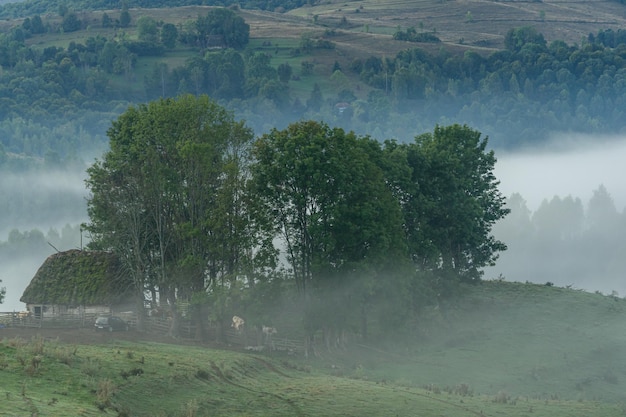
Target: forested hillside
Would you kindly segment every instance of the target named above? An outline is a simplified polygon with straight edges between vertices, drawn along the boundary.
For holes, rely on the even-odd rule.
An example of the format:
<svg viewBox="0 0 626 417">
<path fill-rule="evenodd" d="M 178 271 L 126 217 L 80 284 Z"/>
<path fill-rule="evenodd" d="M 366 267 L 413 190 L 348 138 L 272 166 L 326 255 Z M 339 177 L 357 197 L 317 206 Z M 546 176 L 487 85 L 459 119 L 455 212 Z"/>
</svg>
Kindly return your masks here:
<svg viewBox="0 0 626 417">
<path fill-rule="evenodd" d="M 53 9 L 50 2 L 23 2 L 12 7 L 48 7 L 21 18 L 4 22 L 0 45 L 1 80 L 0 101 L 2 144 L 6 152 L 43 157 L 50 150 L 62 157 L 90 158 L 106 149 L 105 133 L 112 119 L 131 104 L 186 93 L 211 95 L 260 133 L 302 118 L 324 120 L 359 133 L 407 141 L 438 123 L 468 123 L 491 137 L 491 146 L 512 148 L 545 140 L 552 132 L 569 131 L 601 133 L 620 132 L 625 115 L 624 30 L 599 29 L 576 44 L 547 39 L 532 26 L 512 27 L 502 39 L 503 50 L 466 47 L 464 51 L 446 41 L 434 49 L 429 44 L 394 40 L 403 30 L 381 36 L 400 53 L 390 55 L 354 54 L 346 45 L 346 34 L 362 33 L 364 28 L 323 18 L 299 20 L 303 27 L 298 38 L 254 37 L 259 16 L 228 9 L 193 8 L 185 12 L 162 13 L 159 9 L 129 9 L 127 4 L 100 11 L 87 11 L 112 5 L 90 2 L 91 7 L 72 8 L 72 3 Z M 252 27 L 241 16 L 254 17 L 256 23 Z M 435 33 L 424 27 L 418 33 Z"/>
</svg>

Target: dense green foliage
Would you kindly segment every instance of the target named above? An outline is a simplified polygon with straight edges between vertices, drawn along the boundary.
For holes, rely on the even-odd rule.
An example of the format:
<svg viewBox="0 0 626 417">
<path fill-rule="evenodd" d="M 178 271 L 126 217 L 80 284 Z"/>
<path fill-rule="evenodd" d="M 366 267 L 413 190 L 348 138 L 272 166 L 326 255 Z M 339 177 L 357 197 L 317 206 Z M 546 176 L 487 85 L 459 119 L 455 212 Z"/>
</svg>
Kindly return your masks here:
<svg viewBox="0 0 626 417">
<path fill-rule="evenodd" d="M 405 31 L 398 30 L 393 36 L 393 39 L 398 40 L 408 41 L 415 42 L 428 42 L 437 43 L 442 41 L 436 36 L 432 33 L 428 32 L 418 32 L 413 28 L 409 28 Z"/>
<path fill-rule="evenodd" d="M 206 96 L 185 96 L 175 99 L 163 99 L 125 111 L 109 131 L 111 150 L 90 168 L 87 183 L 92 194 L 88 202 L 92 247 L 116 251 L 133 276 L 140 307 L 146 291 L 154 294 L 152 301 L 173 307 L 179 302 L 192 303 L 198 313 L 211 310 L 219 322 L 248 307 L 233 300 L 238 289 L 247 286 L 252 294 L 256 285 L 271 282 L 296 288 L 303 302 L 300 313 L 310 337 L 321 328 L 328 340 L 338 340 L 345 330 L 358 324 L 362 336 L 368 335 L 368 318 L 376 315 L 380 322 L 405 322 L 412 305 L 416 312 L 428 291 L 443 293 L 440 287 L 453 288 L 457 280 L 478 281 L 481 267 L 492 264 L 504 245 L 489 235 L 493 224 L 507 213 L 492 173 L 496 159 L 479 132 L 456 125 L 435 129 L 434 135 L 420 135 L 412 145 L 385 144 L 313 121 L 295 123 L 282 130 L 275 129 L 253 142 L 251 132 Z M 425 286 L 425 275 L 442 284 Z M 202 329 L 206 314 L 198 314 L 198 329 Z M 252 295 L 246 303 L 260 303 Z"/>
<path fill-rule="evenodd" d="M 410 173 L 405 177 L 395 177 L 403 207 L 411 257 L 417 264 L 430 269 L 441 269 L 465 281 L 479 280 L 481 267 L 494 264 L 498 253 L 506 249 L 504 244 L 490 236 L 491 229 L 496 222 L 507 215 L 510 209 L 504 207 L 504 199 L 498 191 L 498 182 L 493 174 L 496 159 L 493 151 L 487 151 L 488 141 L 480 133 L 465 126 L 454 125 L 446 127 L 437 126 L 432 134 L 424 134 L 417 137 L 414 144 L 402 144 L 388 143 L 387 150 L 395 162 L 400 158 L 408 162 L 401 170 Z"/>
<path fill-rule="evenodd" d="M 367 137 L 360 138 L 339 128 L 332 129 L 327 125 L 311 121 L 292 124 L 282 131 L 275 129 L 256 141 L 254 150 L 255 162 L 251 168 L 255 187 L 252 192 L 252 199 L 261 202 L 282 246 L 291 269 L 293 279 L 305 302 L 306 322 L 307 330 L 312 334 L 319 329 L 340 334 L 349 324 L 349 316 L 359 316 L 360 331 L 367 336 L 367 316 L 382 303 L 389 303 L 391 296 L 395 298 L 397 311 L 407 310 L 402 296 L 397 297 L 407 285 L 411 272 L 402 268 L 402 263 L 407 259 L 401 208 L 387 185 L 383 154 L 379 143 Z"/>
<path fill-rule="evenodd" d="M 200 16 L 196 23 L 199 43 L 203 48 L 212 47 L 222 47 L 240 49 L 246 46 L 249 40 L 249 25 L 245 23 L 244 19 L 237 15 L 231 10 L 223 8 L 217 8 L 209 11 L 205 17 Z"/>
<path fill-rule="evenodd" d="M 419 108 L 421 118 L 428 120 L 457 120 L 477 126 L 480 130 L 501 138 L 496 145 L 508 147 L 543 140 L 549 132 L 571 130 L 582 132 L 615 132 L 621 129 L 626 99 L 626 71 L 623 66 L 626 55 L 624 44 L 610 43 L 613 47 L 606 46 L 600 41 L 588 41 L 576 47 L 557 40 L 548 45 L 541 35 L 528 27 L 510 30 L 504 41 L 508 49 L 485 56 L 469 51 L 462 56 L 444 53 L 430 54 L 418 49 L 401 52 L 393 59 L 371 58 L 365 61 L 355 61 L 351 67 L 363 81 L 374 87 L 391 91 L 387 110 L 379 107 L 375 109 L 402 123 L 404 109 Z M 359 112 L 359 120 L 366 123 L 371 120 L 373 103 L 355 102 L 355 113 Z"/>
<path fill-rule="evenodd" d="M 111 150 L 89 168 L 87 184 L 92 194 L 88 202 L 88 211 L 91 221 L 88 227 L 93 239 L 92 247 L 114 250 L 120 257 L 125 268 L 133 277 L 139 312 L 144 308 L 144 291 L 160 292 L 160 302 L 175 306 L 178 298 L 187 301 L 198 300 L 198 310 L 204 307 L 206 294 L 229 288 L 240 274 L 254 274 L 251 249 L 255 243 L 254 223 L 249 222 L 250 212 L 244 195 L 246 155 L 253 133 L 240 122 L 234 122 L 232 115 L 204 96 L 198 98 L 188 95 L 177 99 L 163 99 L 128 110 L 110 127 Z M 200 335 L 208 317 L 203 313 L 197 327 Z"/>
</svg>

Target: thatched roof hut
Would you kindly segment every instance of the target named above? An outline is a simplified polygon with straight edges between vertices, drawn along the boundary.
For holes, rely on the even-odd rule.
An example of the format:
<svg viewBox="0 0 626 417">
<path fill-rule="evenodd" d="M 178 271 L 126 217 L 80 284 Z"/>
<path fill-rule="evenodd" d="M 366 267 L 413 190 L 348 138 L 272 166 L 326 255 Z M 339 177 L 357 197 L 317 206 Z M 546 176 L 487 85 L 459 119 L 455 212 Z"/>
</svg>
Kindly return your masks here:
<svg viewBox="0 0 626 417">
<path fill-rule="evenodd" d="M 77 306 L 111 305 L 121 303 L 129 299 L 132 293 L 132 281 L 123 272 L 118 256 L 110 252 L 96 251 L 69 250 L 64 252 L 60 252 L 49 256 L 38 270 L 19 300 L 27 304 Z"/>
</svg>

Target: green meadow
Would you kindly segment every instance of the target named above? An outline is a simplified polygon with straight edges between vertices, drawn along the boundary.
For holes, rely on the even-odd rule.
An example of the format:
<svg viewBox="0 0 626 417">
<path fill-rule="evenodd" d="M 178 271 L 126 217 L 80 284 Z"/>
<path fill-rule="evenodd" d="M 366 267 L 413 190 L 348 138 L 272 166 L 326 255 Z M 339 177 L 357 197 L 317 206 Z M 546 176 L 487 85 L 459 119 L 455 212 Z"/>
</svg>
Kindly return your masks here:
<svg viewBox="0 0 626 417">
<path fill-rule="evenodd" d="M 114 338 L 97 344 L 70 344 L 34 336 L 3 338 L 0 329 L 1 416 L 102 416 L 412 416 L 568 416 L 625 416 L 626 368 L 622 359 L 626 353 L 624 313 L 626 302 L 621 298 L 535 284 L 486 282 L 469 288 L 447 304 L 427 309 L 412 334 L 391 340 L 354 340 L 343 350 L 330 352 L 320 348 L 318 357 L 286 356 L 279 354 L 253 354 L 237 350 L 142 341 L 130 342 Z"/>
</svg>

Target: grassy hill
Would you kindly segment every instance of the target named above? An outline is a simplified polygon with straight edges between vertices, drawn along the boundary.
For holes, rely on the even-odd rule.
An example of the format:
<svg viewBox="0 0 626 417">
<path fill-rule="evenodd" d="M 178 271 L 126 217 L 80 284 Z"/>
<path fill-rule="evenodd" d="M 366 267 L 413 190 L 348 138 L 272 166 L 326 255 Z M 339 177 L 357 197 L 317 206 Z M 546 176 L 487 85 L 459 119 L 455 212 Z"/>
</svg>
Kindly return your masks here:
<svg viewBox="0 0 626 417">
<path fill-rule="evenodd" d="M 324 352 L 316 359 L 252 354 L 204 347 L 129 341 L 113 339 L 95 344 L 67 344 L 54 340 L 11 338 L 0 338 L 0 373 L 2 377 L 2 416 L 38 415 L 55 416 L 85 415 L 153 416 L 356 416 L 407 415 L 434 416 L 624 416 L 626 369 L 621 359 L 626 352 L 626 325 L 623 319 L 626 301 L 613 297 L 542 285 L 499 282 L 486 282 L 469 289 L 467 294 L 449 305 L 425 313 L 410 343 L 386 341 L 354 342 L 346 352 Z"/>
<path fill-rule="evenodd" d="M 434 384 L 438 387 L 468 385 L 473 392 L 492 395 L 505 393 L 513 398 L 518 397 L 549 400 L 554 399 L 611 401 L 617 403 L 625 401 L 626 371 L 622 359 L 626 353 L 626 301 L 616 297 L 542 285 L 500 282 L 491 281 L 470 289 L 468 293 L 446 307 L 442 307 L 425 315 L 417 333 L 417 342 L 404 352 L 397 352 L 398 356 L 390 355 L 383 367 L 375 361 L 376 367 L 364 365 L 374 377 L 396 378 L 418 385 Z"/>
</svg>

